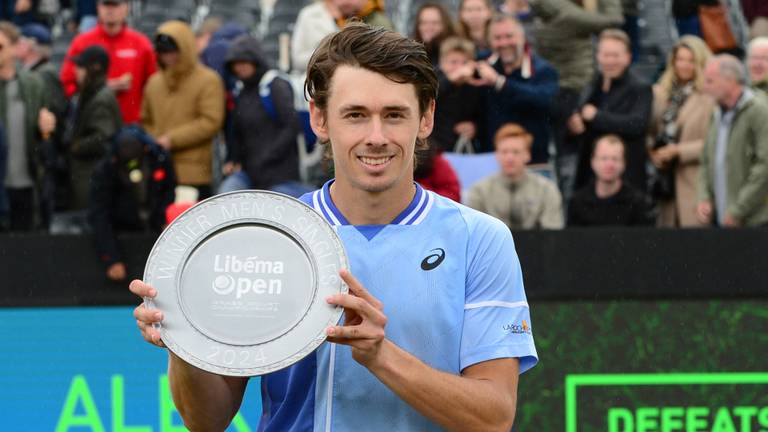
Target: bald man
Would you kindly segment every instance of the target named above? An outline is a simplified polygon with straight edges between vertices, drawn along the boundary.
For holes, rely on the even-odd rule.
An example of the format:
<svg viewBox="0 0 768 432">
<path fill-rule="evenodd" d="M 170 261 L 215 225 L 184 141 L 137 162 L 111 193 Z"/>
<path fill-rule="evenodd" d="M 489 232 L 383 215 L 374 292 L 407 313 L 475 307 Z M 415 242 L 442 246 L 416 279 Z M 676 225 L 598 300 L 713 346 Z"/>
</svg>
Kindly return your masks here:
<svg viewBox="0 0 768 432">
<path fill-rule="evenodd" d="M 763 91 L 768 95 L 768 37 L 758 37 L 750 42 L 748 53 L 748 66 L 750 79 L 754 88 Z"/>
</svg>

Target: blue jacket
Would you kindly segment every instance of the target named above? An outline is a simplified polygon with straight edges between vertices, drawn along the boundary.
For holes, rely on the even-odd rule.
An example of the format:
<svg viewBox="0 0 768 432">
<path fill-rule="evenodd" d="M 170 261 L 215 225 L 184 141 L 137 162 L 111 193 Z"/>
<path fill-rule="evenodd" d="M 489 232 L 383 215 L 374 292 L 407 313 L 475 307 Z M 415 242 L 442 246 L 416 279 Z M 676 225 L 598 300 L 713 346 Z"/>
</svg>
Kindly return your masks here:
<svg viewBox="0 0 768 432">
<path fill-rule="evenodd" d="M 493 138 L 497 130 L 502 126 L 508 123 L 518 123 L 534 136 L 531 163 L 545 163 L 548 159 L 548 145 L 550 134 L 550 108 L 554 97 L 558 90 L 558 73 L 549 63 L 536 55 L 532 55 L 532 72 L 530 78 L 523 78 L 521 69 L 517 69 L 509 75 L 505 75 L 507 79 L 502 89 L 498 91 L 492 87 L 485 89 L 484 101 L 483 105 L 486 109 L 486 115 L 485 124 L 480 127 L 480 147 L 477 151 L 484 152 L 489 152 L 494 150 Z M 499 59 L 492 65 L 497 72 L 504 75 L 503 67 Z"/>
</svg>

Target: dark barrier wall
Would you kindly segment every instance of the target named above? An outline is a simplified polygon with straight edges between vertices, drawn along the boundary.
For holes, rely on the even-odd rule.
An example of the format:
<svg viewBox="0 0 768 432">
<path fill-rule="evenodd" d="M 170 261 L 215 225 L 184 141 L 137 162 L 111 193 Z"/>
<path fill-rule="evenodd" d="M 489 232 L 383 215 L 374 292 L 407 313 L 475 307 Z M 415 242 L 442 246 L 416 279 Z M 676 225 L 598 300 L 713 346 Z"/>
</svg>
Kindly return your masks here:
<svg viewBox="0 0 768 432">
<path fill-rule="evenodd" d="M 514 236 L 524 274 L 527 294 L 531 300 L 661 298 L 768 297 L 768 282 L 766 278 L 766 253 L 768 249 L 768 230 L 708 230 L 602 229 L 598 230 L 569 230 L 557 232 L 516 232 Z M 127 283 L 113 283 L 106 280 L 103 266 L 97 261 L 91 239 L 87 237 L 20 235 L 2 235 L 0 239 L 0 272 L 3 282 L 0 306 L 48 306 L 133 304 L 134 300 L 127 291 Z M 154 238 L 147 236 L 128 236 L 121 239 L 131 277 L 140 277 Z"/>
<path fill-rule="evenodd" d="M 689 431 L 768 431 L 768 283 L 764 280 L 768 232 L 764 230 L 716 231 L 666 231 L 649 229 L 515 233 L 515 241 L 523 268 L 540 364 L 520 378 L 516 431 L 614 432 Z M 32 308 L 0 307 L 0 330 L 6 355 L 0 357 L 0 405 L 10 409 L 2 424 L 9 430 L 106 430 L 102 425 L 133 426 L 142 430 L 181 431 L 164 379 L 165 353 L 141 341 L 129 308 L 46 308 L 38 306 L 58 306 L 136 304 L 125 283 L 106 283 L 102 266 L 97 262 L 89 237 L 0 236 L 1 306 L 36 306 Z M 154 239 L 140 235 L 122 238 L 130 273 L 138 277 Z M 249 392 L 253 394 L 230 431 L 255 431 L 259 412 L 258 385 L 254 380 Z"/>
</svg>

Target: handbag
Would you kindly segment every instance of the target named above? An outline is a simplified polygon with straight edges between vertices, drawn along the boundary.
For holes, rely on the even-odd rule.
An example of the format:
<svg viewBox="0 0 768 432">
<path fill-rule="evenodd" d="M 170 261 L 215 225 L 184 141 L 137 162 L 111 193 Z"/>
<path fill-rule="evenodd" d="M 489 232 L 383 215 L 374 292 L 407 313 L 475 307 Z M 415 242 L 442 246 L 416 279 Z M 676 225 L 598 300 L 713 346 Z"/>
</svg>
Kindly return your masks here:
<svg viewBox="0 0 768 432">
<path fill-rule="evenodd" d="M 737 43 L 728 19 L 728 12 L 726 6 L 719 2 L 715 5 L 700 5 L 698 9 L 701 30 L 703 38 L 712 51 L 716 53 L 725 51 L 737 48 Z"/>
</svg>

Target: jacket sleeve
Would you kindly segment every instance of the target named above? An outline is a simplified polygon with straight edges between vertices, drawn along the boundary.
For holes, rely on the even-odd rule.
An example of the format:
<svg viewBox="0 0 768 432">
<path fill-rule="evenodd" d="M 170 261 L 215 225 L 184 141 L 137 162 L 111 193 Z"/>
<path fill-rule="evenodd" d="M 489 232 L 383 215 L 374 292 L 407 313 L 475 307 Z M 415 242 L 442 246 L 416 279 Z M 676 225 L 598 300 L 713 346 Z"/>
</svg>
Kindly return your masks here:
<svg viewBox="0 0 768 432">
<path fill-rule="evenodd" d="M 166 132 L 171 141 L 172 149 L 176 150 L 188 148 L 207 143 L 222 128 L 225 110 L 225 95 L 222 80 L 212 72 L 210 76 L 202 86 L 202 90 L 197 96 L 195 102 L 198 106 L 196 119 L 177 126 Z"/>
<path fill-rule="evenodd" d="M 115 134 L 120 125 L 120 119 L 116 117 L 117 112 L 110 107 L 108 103 L 103 103 L 94 99 L 92 106 L 88 107 L 88 118 L 84 120 L 85 124 L 83 132 L 73 140 L 70 150 L 73 155 L 83 157 L 99 157 L 108 153 L 109 149 L 109 138 Z"/>
<path fill-rule="evenodd" d="M 711 152 L 711 147 L 714 142 L 714 137 L 717 132 L 717 126 L 713 124 L 710 128 L 708 136 L 705 141 L 700 157 L 700 162 L 698 179 L 697 192 L 699 202 L 709 201 L 713 201 L 713 189 L 710 166 L 711 164 L 710 158 Z"/>
<path fill-rule="evenodd" d="M 768 107 L 760 105 L 761 109 L 753 112 L 749 120 L 753 126 L 749 139 L 754 140 L 752 163 L 748 169 L 748 173 L 743 187 L 739 190 L 736 198 L 728 208 L 728 213 L 738 219 L 742 220 L 752 214 L 762 206 L 768 206 L 768 120 Z"/>
<path fill-rule="evenodd" d="M 286 155 L 293 151 L 297 144 L 296 139 L 299 133 L 299 128 L 297 115 L 293 103 L 293 94 L 292 89 L 289 83 L 282 79 L 275 79 L 271 85 L 271 98 L 277 113 L 278 130 L 276 136 L 268 143 L 263 143 L 270 147 L 270 151 L 265 154 L 269 155 L 265 158 L 264 163 L 266 165 L 282 160 Z"/>
<path fill-rule="evenodd" d="M 562 206 L 562 197 L 556 186 L 552 185 L 552 187 L 547 188 L 546 192 L 542 198 L 544 202 L 544 206 L 540 218 L 539 227 L 543 229 L 562 229 L 564 226 L 564 220 Z"/>
<path fill-rule="evenodd" d="M 506 100 L 507 104 L 512 105 L 517 104 L 531 106 L 541 109 L 548 109 L 554 96 L 558 90 L 558 73 L 550 66 L 540 62 L 541 69 L 536 70 L 532 78 L 528 80 L 522 81 L 507 79 L 504 85 L 497 95 Z"/>
<path fill-rule="evenodd" d="M 588 11 L 571 1 L 555 0 L 532 0 L 531 5 L 537 15 L 541 17 L 551 26 L 567 29 L 570 35 L 588 36 L 608 28 L 621 26 L 624 21 L 619 0 L 600 0 L 599 10 L 594 12 Z"/>
<path fill-rule="evenodd" d="M 108 163 L 108 160 L 103 160 L 95 169 L 91 178 L 90 188 L 89 211 L 89 219 L 93 229 L 94 240 L 99 259 L 104 263 L 108 265 L 121 261 L 114 229 L 111 219 L 110 210 L 114 192 L 111 187 Z"/>
<path fill-rule="evenodd" d="M 143 92 L 140 110 L 140 124 L 143 129 L 150 135 L 154 136 L 154 121 L 153 117 L 152 106 L 150 98 L 151 91 L 148 83 Z"/>
<path fill-rule="evenodd" d="M 636 101 L 631 112 L 626 114 L 609 112 L 599 109 L 594 119 L 588 123 L 588 128 L 599 133 L 612 133 L 627 136 L 644 136 L 647 130 L 652 108 L 652 104 L 653 98 L 651 88 L 647 86 L 643 86 L 643 88 L 636 92 Z"/>
</svg>

